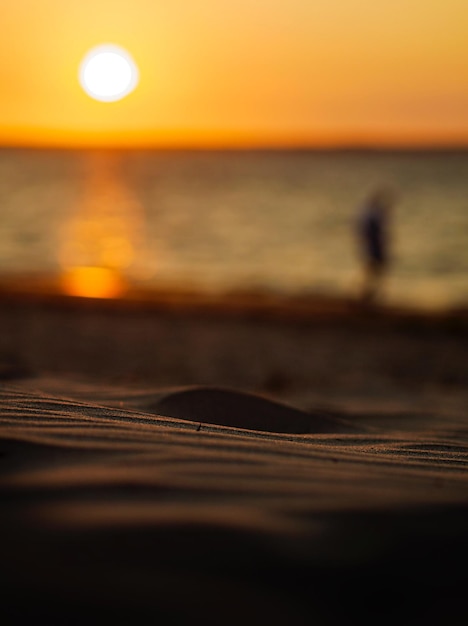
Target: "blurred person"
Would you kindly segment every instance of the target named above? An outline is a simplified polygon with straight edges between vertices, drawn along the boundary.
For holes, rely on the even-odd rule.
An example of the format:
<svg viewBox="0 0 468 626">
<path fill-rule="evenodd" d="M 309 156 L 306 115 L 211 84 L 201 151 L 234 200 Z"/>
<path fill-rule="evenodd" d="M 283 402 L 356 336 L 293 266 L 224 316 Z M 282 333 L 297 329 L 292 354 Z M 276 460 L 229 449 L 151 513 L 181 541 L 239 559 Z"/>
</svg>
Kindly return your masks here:
<svg viewBox="0 0 468 626">
<path fill-rule="evenodd" d="M 361 294 L 362 301 L 369 302 L 374 301 L 381 291 L 383 281 L 389 270 L 391 261 L 390 222 L 390 214 L 395 201 L 395 194 L 388 189 L 380 188 L 371 193 L 364 203 L 359 214 L 358 229 L 358 242 L 363 265 L 363 282 Z"/>
</svg>

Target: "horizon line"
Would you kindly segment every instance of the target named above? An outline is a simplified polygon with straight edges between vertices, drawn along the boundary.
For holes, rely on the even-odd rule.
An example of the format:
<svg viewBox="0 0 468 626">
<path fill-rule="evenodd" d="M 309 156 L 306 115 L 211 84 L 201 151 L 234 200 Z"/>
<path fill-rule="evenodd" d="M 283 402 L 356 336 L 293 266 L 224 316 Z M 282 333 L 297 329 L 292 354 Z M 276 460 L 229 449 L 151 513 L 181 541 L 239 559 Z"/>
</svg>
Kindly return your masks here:
<svg viewBox="0 0 468 626">
<path fill-rule="evenodd" d="M 0 142 L 0 150 L 74 151 L 79 152 L 91 151 L 96 152 L 140 152 L 149 151 L 172 152 L 463 152 L 468 151 L 468 141 L 464 143 L 415 143 L 389 144 L 355 143 L 318 144 L 308 143 L 294 145 L 286 143 L 241 145 L 228 143 L 224 145 L 164 144 L 115 144 L 111 143 L 98 145 L 93 143 L 73 145 L 28 143 L 18 142 Z"/>
</svg>

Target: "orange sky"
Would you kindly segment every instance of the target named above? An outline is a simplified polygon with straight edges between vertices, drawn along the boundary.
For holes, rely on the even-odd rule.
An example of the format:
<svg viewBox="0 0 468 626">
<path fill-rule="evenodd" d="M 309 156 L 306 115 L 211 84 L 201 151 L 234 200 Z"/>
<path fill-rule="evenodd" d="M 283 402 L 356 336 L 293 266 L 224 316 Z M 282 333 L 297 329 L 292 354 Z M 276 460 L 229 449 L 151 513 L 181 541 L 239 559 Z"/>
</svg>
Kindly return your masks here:
<svg viewBox="0 0 468 626">
<path fill-rule="evenodd" d="M 192 146 L 257 145 L 312 145 L 354 143 L 395 144 L 468 143 L 468 0 L 123 0 L 2 0 L 0 51 L 0 144 L 67 145 L 103 144 Z M 83 92 L 77 77 L 79 63 L 89 48 L 108 41 L 127 48 L 140 68 L 140 86 L 122 101 L 111 103 L 96 102 Z"/>
</svg>

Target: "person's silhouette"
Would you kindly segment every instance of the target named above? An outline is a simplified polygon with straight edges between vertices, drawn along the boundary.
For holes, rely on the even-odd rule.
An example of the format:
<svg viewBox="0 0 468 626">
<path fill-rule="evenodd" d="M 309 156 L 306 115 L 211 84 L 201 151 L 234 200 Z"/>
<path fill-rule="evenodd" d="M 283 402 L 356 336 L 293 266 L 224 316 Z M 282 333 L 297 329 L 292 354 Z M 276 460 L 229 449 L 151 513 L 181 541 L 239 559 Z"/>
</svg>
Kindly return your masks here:
<svg viewBox="0 0 468 626">
<path fill-rule="evenodd" d="M 395 200 L 394 194 L 389 189 L 378 189 L 371 194 L 365 202 L 360 213 L 358 228 L 358 241 L 363 263 L 364 277 L 361 295 L 362 300 L 367 302 L 375 300 L 382 286 L 382 280 L 388 271 L 390 263 L 390 239 L 389 226 L 390 212 Z"/>
</svg>

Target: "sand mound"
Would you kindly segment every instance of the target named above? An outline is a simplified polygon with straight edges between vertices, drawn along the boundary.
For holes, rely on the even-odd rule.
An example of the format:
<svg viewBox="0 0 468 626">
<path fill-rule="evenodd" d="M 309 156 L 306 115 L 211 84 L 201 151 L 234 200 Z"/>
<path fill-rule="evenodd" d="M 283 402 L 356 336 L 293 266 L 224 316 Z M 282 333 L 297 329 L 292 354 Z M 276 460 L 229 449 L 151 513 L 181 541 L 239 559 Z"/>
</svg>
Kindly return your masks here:
<svg viewBox="0 0 468 626">
<path fill-rule="evenodd" d="M 353 432 L 357 430 L 347 419 L 316 412 L 309 413 L 256 394 L 221 388 L 199 387 L 189 387 L 170 391 L 164 394 L 156 401 L 148 405 L 146 409 L 162 415 L 199 422 L 267 432 L 299 434 Z"/>
</svg>

